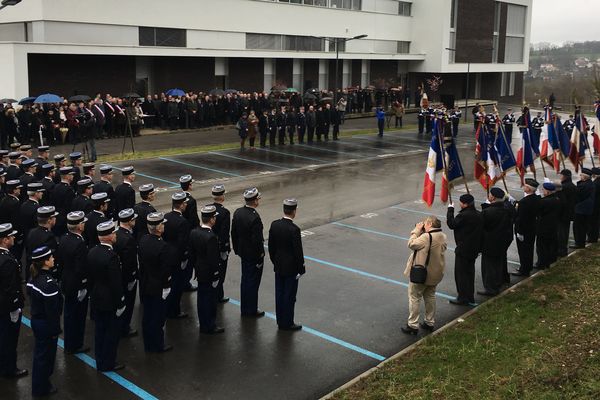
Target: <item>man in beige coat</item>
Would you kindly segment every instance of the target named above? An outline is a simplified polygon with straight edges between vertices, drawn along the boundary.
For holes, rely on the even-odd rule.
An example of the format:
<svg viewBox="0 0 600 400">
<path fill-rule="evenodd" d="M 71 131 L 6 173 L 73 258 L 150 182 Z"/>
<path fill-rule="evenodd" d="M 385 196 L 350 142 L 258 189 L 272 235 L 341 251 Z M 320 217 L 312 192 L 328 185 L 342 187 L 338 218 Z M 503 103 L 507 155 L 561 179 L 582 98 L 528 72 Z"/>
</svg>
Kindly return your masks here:
<svg viewBox="0 0 600 400">
<path fill-rule="evenodd" d="M 424 284 L 410 283 L 408 288 L 409 308 L 409 314 L 407 326 L 401 328 L 404 333 L 416 335 L 419 327 L 420 303 L 423 298 L 425 305 L 425 317 L 424 322 L 420 324 L 421 328 L 430 331 L 434 331 L 435 301 L 436 286 L 442 281 L 445 265 L 445 252 L 447 248 L 447 236 L 442 232 L 440 220 L 433 216 L 429 216 L 423 222 L 419 222 L 411 233 L 408 243 L 408 248 L 413 251 L 407 262 L 404 274 L 409 277 L 412 264 L 425 265 L 429 253 L 429 262 L 426 266 L 427 270 L 427 277 Z"/>
</svg>

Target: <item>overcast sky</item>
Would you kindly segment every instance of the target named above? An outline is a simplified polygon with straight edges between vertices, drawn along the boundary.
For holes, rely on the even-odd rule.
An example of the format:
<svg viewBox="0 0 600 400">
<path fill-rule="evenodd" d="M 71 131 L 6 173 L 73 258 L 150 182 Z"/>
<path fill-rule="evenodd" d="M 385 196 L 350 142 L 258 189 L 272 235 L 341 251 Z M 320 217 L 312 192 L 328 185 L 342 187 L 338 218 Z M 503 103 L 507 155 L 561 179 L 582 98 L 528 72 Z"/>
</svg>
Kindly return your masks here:
<svg viewBox="0 0 600 400">
<path fill-rule="evenodd" d="M 531 39 L 532 43 L 545 42 L 549 42 L 559 44 L 565 41 L 575 41 L 600 40 L 600 0 L 533 0 L 532 30 Z"/>
</svg>

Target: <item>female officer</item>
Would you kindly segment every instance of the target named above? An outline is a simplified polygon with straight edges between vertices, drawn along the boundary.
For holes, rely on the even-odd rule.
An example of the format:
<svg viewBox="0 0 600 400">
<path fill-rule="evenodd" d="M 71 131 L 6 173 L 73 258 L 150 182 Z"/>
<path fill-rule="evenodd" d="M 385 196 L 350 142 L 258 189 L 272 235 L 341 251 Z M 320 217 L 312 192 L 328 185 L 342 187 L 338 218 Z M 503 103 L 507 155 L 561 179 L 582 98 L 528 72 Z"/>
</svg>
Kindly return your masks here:
<svg viewBox="0 0 600 400">
<path fill-rule="evenodd" d="M 60 319 L 63 302 L 58 283 L 52 276 L 52 270 L 55 266 L 51 248 L 44 246 L 35 249 L 32 253 L 31 279 L 27 286 L 29 296 L 31 300 L 31 324 L 35 338 L 32 377 L 32 393 L 33 397 L 44 396 L 56 393 L 56 388 L 50 383 L 49 379 L 53 372 L 55 360 L 58 336 L 61 332 Z"/>
</svg>

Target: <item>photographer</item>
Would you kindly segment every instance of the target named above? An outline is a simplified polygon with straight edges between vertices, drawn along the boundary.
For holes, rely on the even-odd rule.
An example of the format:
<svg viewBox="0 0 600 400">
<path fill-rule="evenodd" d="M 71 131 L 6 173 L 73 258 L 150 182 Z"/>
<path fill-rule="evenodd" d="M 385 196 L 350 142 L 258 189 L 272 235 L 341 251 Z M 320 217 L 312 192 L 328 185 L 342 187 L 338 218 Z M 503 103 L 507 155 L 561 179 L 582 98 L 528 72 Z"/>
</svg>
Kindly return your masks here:
<svg viewBox="0 0 600 400">
<path fill-rule="evenodd" d="M 445 252 L 447 248 L 447 236 L 442 232 L 440 220 L 434 216 L 428 216 L 424 221 L 417 223 L 411 234 L 408 244 L 408 248 L 413 251 L 407 262 L 404 274 L 412 279 L 408 287 L 409 309 L 408 324 L 400 329 L 407 334 L 417 335 L 420 327 L 430 332 L 434 330 L 435 302 L 435 296 L 436 286 L 442 281 L 445 265 Z M 410 271 L 416 267 L 424 267 L 426 272 L 421 274 L 423 282 L 414 282 L 418 276 Z M 425 321 L 419 325 L 420 307 L 421 298 L 425 304 Z"/>
</svg>

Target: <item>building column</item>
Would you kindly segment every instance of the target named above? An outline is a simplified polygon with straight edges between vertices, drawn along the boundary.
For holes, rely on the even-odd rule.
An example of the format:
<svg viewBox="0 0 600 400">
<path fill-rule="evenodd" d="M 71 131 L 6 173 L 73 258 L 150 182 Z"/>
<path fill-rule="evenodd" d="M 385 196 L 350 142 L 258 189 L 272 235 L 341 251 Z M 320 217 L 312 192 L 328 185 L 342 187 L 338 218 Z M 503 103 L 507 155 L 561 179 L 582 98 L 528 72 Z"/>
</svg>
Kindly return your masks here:
<svg viewBox="0 0 600 400">
<path fill-rule="evenodd" d="M 322 90 L 328 90 L 328 72 L 329 60 L 325 59 L 319 59 L 319 89 Z"/>
<path fill-rule="evenodd" d="M 293 61 L 292 86 L 300 91 L 304 90 L 303 89 L 302 87 L 303 81 L 303 59 L 294 58 Z"/>
<path fill-rule="evenodd" d="M 263 87 L 263 91 L 268 93 L 274 85 L 275 79 L 275 69 L 276 71 L 275 59 L 269 58 L 264 58 L 264 70 Z"/>
<path fill-rule="evenodd" d="M 352 69 L 351 60 L 349 60 L 345 59 L 344 61 L 343 59 L 342 70 L 342 89 L 344 89 L 350 86 L 350 84 Z"/>
<path fill-rule="evenodd" d="M 215 57 L 215 85 L 217 88 L 226 89 L 228 84 L 228 58 L 219 57 Z"/>
<path fill-rule="evenodd" d="M 145 88 L 147 93 L 141 94 L 139 95 L 145 95 L 150 94 L 154 92 L 154 87 L 152 79 L 152 65 L 150 57 L 142 56 L 135 57 L 136 75 L 136 88 L 137 86 L 137 82 L 144 79 L 146 83 Z"/>
<path fill-rule="evenodd" d="M 4 61 L 0 65 L 0 92 L 4 96 L 19 99 L 29 96 L 29 82 L 28 61 L 27 52 L 18 48 L 13 44 L 8 43 L 4 44 L 0 44 L 0 59 Z"/>
<path fill-rule="evenodd" d="M 370 79 L 370 60 L 364 60 L 363 58 L 361 68 L 361 87 L 365 87 L 369 85 Z"/>
<path fill-rule="evenodd" d="M 403 89 L 406 89 L 408 85 L 408 61 L 398 61 L 398 72 L 397 72 L 399 80 L 398 85 L 403 87 Z"/>
</svg>

